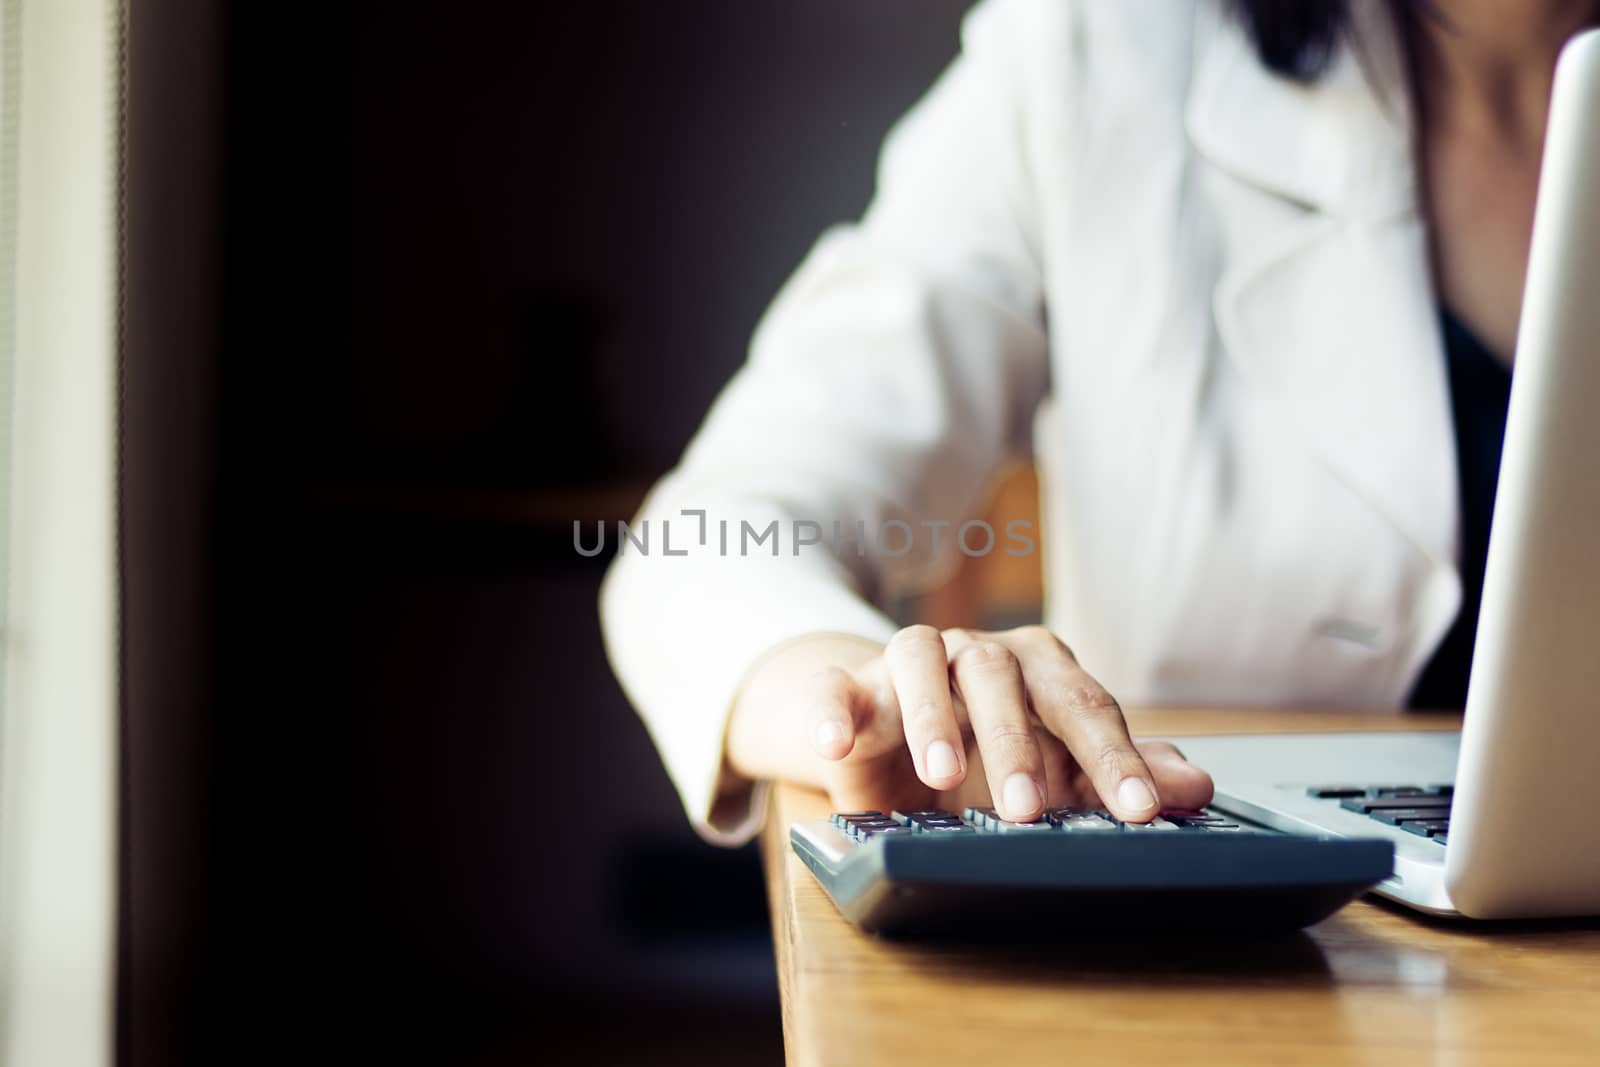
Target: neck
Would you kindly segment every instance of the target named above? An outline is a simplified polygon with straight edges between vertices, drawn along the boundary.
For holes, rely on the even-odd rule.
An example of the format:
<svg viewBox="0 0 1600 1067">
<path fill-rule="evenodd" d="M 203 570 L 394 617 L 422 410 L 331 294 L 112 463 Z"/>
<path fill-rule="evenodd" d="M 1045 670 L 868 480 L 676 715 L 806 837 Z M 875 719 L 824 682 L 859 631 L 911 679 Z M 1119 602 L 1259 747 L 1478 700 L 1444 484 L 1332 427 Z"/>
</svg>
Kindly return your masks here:
<svg viewBox="0 0 1600 1067">
<path fill-rule="evenodd" d="M 1426 98 L 1431 119 L 1449 127 L 1524 143 L 1541 142 L 1556 58 L 1564 43 L 1583 29 L 1600 22 L 1600 0 L 1455 0 L 1427 2 L 1399 0 L 1409 11 L 1411 49 L 1416 79 Z"/>
</svg>

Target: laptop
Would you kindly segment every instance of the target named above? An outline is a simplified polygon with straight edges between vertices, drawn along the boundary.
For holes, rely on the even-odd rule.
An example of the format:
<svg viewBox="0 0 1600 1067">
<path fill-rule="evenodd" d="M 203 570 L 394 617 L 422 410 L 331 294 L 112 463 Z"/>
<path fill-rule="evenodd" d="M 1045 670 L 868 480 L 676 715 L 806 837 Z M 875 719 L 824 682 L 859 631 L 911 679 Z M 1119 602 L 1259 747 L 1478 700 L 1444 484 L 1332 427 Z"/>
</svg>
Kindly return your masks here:
<svg viewBox="0 0 1600 1067">
<path fill-rule="evenodd" d="M 1218 790 L 1213 808 L 1280 831 L 1352 837 L 1387 836 L 1395 846 L 1394 871 L 1374 888 L 1383 896 L 1432 914 L 1488 919 L 1600 914 L 1600 826 L 1592 793 L 1600 779 L 1600 353 L 1600 156 L 1600 31 L 1589 31 L 1568 43 L 1556 68 L 1500 475 L 1465 717 L 1461 732 L 1175 738 L 1187 756 L 1213 774 Z"/>
</svg>

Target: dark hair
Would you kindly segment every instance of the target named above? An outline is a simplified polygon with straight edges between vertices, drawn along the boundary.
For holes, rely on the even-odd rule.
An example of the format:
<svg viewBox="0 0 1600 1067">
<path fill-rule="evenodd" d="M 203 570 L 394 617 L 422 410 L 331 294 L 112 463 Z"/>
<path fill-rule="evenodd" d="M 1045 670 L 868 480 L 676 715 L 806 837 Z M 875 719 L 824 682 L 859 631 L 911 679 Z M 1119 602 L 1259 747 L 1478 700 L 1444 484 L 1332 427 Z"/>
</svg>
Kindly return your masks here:
<svg viewBox="0 0 1600 1067">
<path fill-rule="evenodd" d="M 1326 71 L 1349 20 L 1349 0 L 1232 0 L 1252 40 L 1261 63 L 1273 71 L 1297 81 L 1312 82 Z"/>
</svg>

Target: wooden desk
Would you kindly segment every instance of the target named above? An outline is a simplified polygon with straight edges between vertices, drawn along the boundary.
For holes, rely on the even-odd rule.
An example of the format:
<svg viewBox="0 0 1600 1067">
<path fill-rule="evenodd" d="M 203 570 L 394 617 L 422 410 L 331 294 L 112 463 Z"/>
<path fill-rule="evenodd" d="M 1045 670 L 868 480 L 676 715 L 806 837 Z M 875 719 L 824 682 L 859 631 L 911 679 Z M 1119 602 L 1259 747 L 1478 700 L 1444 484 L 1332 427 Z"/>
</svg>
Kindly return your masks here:
<svg viewBox="0 0 1600 1067">
<path fill-rule="evenodd" d="M 889 941 L 863 934 L 844 921 L 787 845 L 788 824 L 827 813 L 822 796 L 788 787 L 778 788 L 762 844 L 775 932 L 788 1062 L 793 1065 L 1082 1064 L 1508 1064 L 1600 1064 L 1600 921 L 1464 924 L 1424 919 L 1402 909 L 1363 898 L 1302 935 L 1189 943 L 1142 939 L 1136 930 L 1093 943 L 988 947 Z M 1358 713 L 1195 710 L 1130 714 L 1135 733 L 1143 736 L 1304 730 L 1453 728 L 1457 717 Z"/>
</svg>

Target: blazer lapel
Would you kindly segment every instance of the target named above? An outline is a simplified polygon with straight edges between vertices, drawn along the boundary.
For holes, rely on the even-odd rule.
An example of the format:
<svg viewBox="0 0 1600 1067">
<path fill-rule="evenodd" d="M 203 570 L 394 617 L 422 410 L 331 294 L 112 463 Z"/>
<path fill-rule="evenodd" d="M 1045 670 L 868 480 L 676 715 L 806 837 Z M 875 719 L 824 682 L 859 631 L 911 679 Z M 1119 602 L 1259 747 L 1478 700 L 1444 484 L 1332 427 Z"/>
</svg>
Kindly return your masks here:
<svg viewBox="0 0 1600 1067">
<path fill-rule="evenodd" d="M 1266 392 L 1287 433 L 1311 450 L 1353 490 L 1392 520 L 1423 553 L 1441 563 L 1455 562 L 1457 499 L 1451 413 L 1424 226 L 1418 212 L 1404 65 L 1385 4 L 1356 4 L 1355 47 L 1342 46 L 1327 76 L 1312 86 L 1300 86 L 1265 71 L 1239 28 L 1218 23 L 1203 34 L 1186 123 L 1194 148 L 1232 188 L 1236 209 L 1221 213 L 1226 264 L 1215 293 L 1214 314 L 1223 345 L 1248 385 Z"/>
</svg>

